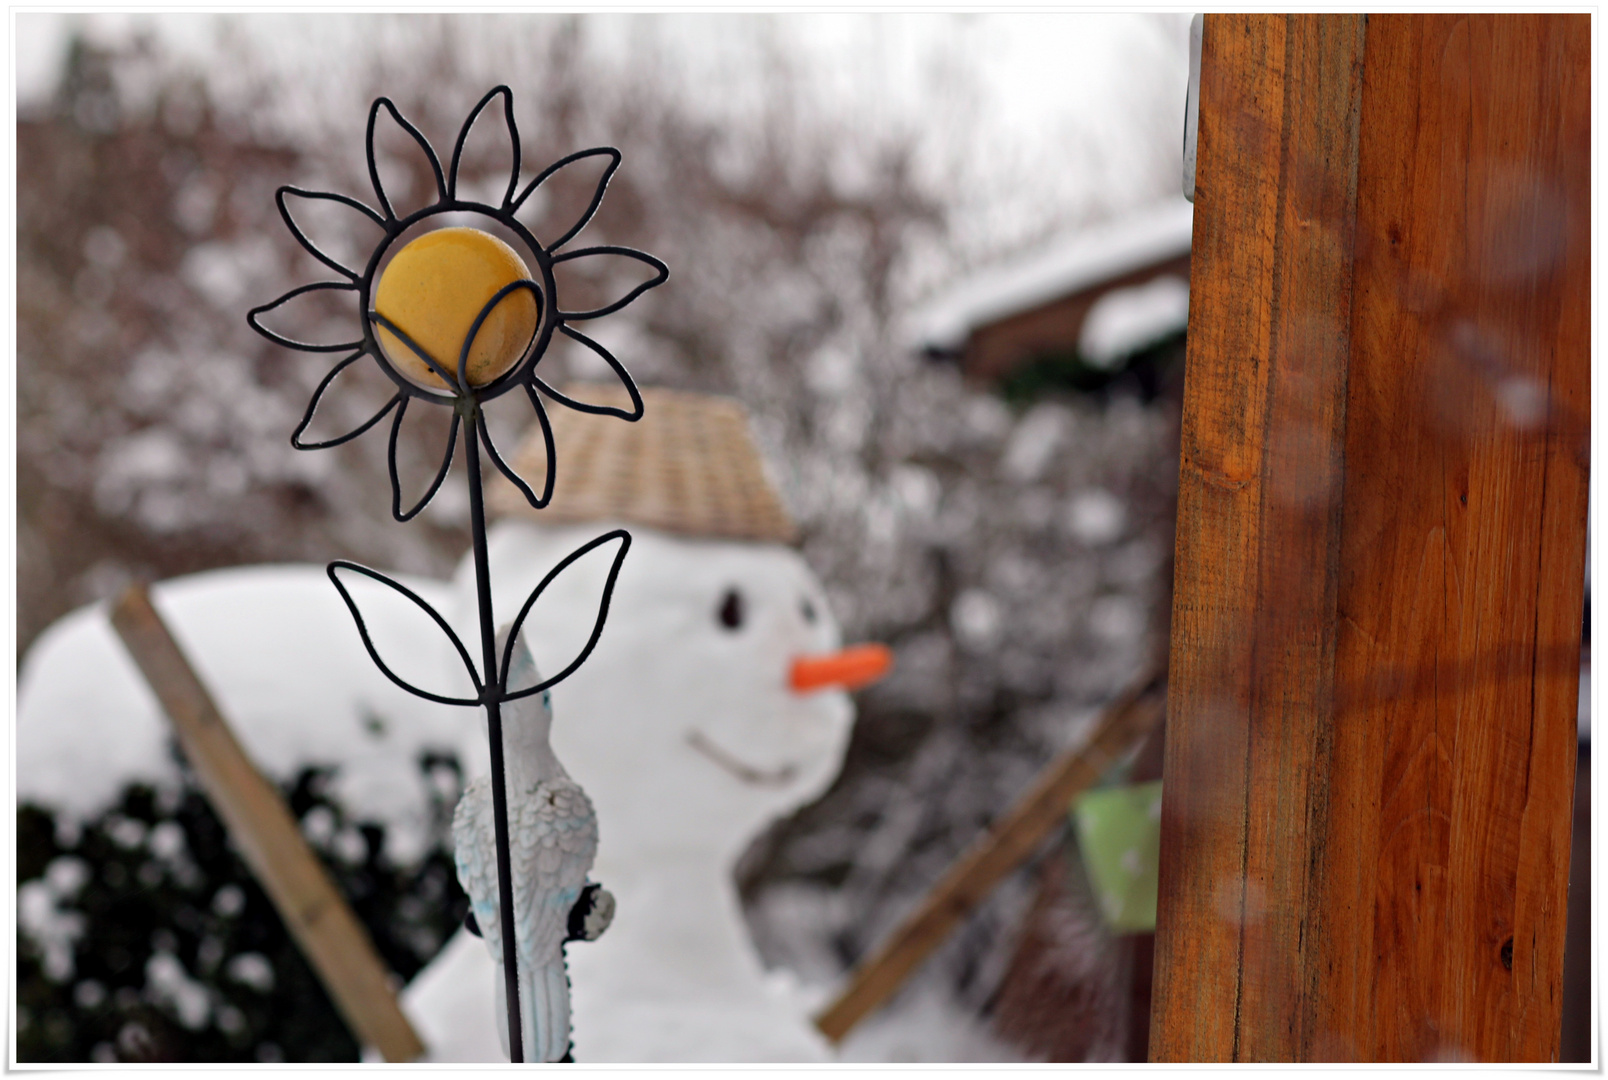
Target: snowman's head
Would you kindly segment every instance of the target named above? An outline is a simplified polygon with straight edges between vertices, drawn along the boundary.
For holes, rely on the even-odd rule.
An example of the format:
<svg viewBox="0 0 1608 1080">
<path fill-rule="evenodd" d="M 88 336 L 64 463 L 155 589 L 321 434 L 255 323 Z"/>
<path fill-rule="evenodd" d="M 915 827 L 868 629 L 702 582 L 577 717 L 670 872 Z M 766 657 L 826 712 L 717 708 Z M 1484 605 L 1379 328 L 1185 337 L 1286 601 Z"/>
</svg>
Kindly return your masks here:
<svg viewBox="0 0 1608 1080">
<path fill-rule="evenodd" d="M 783 545 L 677 538 L 649 528 L 632 527 L 634 541 L 621 569 L 602 636 L 594 652 L 576 672 L 553 689 L 553 747 L 569 773 L 591 793 L 610 844 L 626 847 L 711 845 L 730 857 L 769 820 L 818 796 L 837 775 L 853 721 L 852 703 L 842 686 L 873 679 L 887 660 L 874 649 L 845 652 L 822 588 L 797 552 Z M 592 631 L 614 548 L 611 544 L 559 574 L 533 608 L 522 633 L 542 670 L 560 670 Z M 600 526 L 543 527 L 507 520 L 493 527 L 489 540 L 497 618 L 511 618 L 541 578 L 569 552 L 606 529 Z M 472 593 L 468 573 L 460 581 Z"/>
</svg>

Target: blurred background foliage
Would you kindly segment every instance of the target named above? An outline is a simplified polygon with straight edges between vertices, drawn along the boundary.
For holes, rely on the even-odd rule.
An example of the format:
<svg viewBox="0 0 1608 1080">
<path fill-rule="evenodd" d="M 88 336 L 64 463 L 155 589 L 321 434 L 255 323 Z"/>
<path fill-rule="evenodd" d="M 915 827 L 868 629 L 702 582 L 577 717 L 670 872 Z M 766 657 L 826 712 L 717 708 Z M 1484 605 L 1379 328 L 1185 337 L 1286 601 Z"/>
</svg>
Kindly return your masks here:
<svg viewBox="0 0 1608 1080">
<path fill-rule="evenodd" d="M 815 98 L 782 19 L 753 19 L 764 74 L 729 109 L 713 110 L 652 34 L 601 52 L 586 17 L 375 17 L 344 63 L 294 78 L 262 59 L 259 41 L 226 20 L 204 64 L 148 34 L 75 36 L 56 89 L 17 118 L 18 656 L 53 619 L 128 582 L 244 563 L 350 558 L 404 572 L 445 576 L 468 547 L 466 507 L 443 498 L 408 528 L 388 519 L 383 438 L 307 455 L 287 446 L 323 362 L 268 345 L 245 327 L 245 309 L 322 274 L 277 220 L 272 191 L 282 182 L 367 196 L 362 134 L 368 101 L 385 93 L 441 148 L 488 85 L 512 85 L 528 164 L 541 165 L 582 146 L 618 145 L 626 160 L 587 236 L 652 251 L 672 267 L 671 282 L 612 319 L 601 337 L 644 383 L 730 394 L 745 404 L 848 640 L 885 640 L 898 654 L 895 675 L 859 696 L 859 720 L 841 779 L 823 798 L 759 838 L 738 870 L 750 926 L 764 959 L 827 986 L 879 940 L 1048 760 L 1165 645 L 1182 341 L 1175 337 L 1113 369 L 1046 355 L 998 388 L 966 384 L 955 366 L 924 359 L 902 338 L 901 321 L 917 301 L 980 265 L 1087 221 L 1176 192 L 1186 17 L 1157 15 L 1136 23 L 1151 66 L 1088 107 L 1086 129 L 1019 159 L 979 149 L 998 120 L 975 108 L 963 37 L 930 64 L 932 141 L 919 123 L 875 123 Z M 80 921 L 64 965 L 23 919 L 19 933 L 20 1056 L 25 1060 L 344 1058 L 356 1052 L 281 930 L 261 930 L 266 901 L 225 846 L 203 801 L 190 788 L 176 796 L 130 790 L 116 812 L 78 828 L 28 806 L 19 812 L 19 884 Z M 462 912 L 441 844 L 417 867 L 380 866 L 372 843 L 359 858 L 323 848 L 398 976 L 418 969 Z M 934 993 L 973 1016 L 989 1014 L 1037 879 L 1027 869 L 1012 878 L 924 969 L 907 994 Z M 1075 973 L 1098 1001 L 1118 1002 L 1124 954 L 1069 890 Z M 1121 1058 L 1129 1019 L 1114 1003 L 1071 1053 Z M 323 810 L 360 833 L 303 778 L 291 796 L 303 821 Z M 548 378 L 598 376 L 585 353 L 553 350 Z M 191 869 L 180 872 L 149 852 L 156 836 L 181 836 Z M 196 1021 L 163 956 L 205 994 L 205 1016 Z M 262 957 L 271 975 L 243 982 L 226 974 L 245 955 Z M 423 471 L 438 442 L 402 446 L 405 466 Z"/>
</svg>

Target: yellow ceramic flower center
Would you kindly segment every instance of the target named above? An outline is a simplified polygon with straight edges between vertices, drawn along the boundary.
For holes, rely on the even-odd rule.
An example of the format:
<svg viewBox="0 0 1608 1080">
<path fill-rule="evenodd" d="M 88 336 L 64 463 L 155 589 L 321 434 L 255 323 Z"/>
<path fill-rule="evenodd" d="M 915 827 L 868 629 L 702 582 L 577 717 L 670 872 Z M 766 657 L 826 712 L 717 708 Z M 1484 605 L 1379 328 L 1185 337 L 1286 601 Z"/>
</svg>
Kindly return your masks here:
<svg viewBox="0 0 1608 1080">
<path fill-rule="evenodd" d="M 402 246 L 384 270 L 374 293 L 375 310 L 388 319 L 455 377 L 463 344 L 477 316 L 496 293 L 510 283 L 530 277 L 526 264 L 510 246 L 487 232 L 467 227 L 447 227 L 427 233 Z M 538 310 L 534 295 L 522 288 L 503 298 L 481 324 L 469 354 L 465 375 L 472 386 L 486 385 L 517 364 L 536 331 Z M 387 360 L 406 378 L 425 389 L 442 391 L 450 388 L 407 344 L 380 325 L 376 326 L 378 340 Z"/>
</svg>

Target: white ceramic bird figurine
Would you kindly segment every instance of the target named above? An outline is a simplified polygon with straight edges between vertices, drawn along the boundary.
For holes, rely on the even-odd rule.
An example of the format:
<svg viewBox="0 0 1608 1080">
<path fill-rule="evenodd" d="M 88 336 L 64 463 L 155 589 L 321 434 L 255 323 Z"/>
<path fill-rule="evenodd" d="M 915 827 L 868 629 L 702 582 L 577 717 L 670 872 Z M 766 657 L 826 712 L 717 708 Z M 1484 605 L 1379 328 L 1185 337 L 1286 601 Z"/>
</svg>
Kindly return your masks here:
<svg viewBox="0 0 1608 1080">
<path fill-rule="evenodd" d="M 504 704 L 502 718 L 519 993 L 524 1059 L 527 1063 L 570 1060 L 570 1004 L 564 945 L 569 940 L 596 940 L 613 918 L 614 898 L 587 878 L 597 850 L 597 822 L 591 801 L 560 765 L 549 744 L 552 717 L 548 692 Z M 482 936 L 494 961 L 496 1013 L 504 1054 L 509 1050 L 500 922 L 491 777 L 483 775 L 469 784 L 456 809 L 453 822 L 455 859 L 459 881 L 472 902 L 467 927 Z M 522 635 L 513 652 L 507 686 L 514 691 L 540 681 Z M 499 658 L 506 643 L 506 628 L 497 640 Z"/>
</svg>

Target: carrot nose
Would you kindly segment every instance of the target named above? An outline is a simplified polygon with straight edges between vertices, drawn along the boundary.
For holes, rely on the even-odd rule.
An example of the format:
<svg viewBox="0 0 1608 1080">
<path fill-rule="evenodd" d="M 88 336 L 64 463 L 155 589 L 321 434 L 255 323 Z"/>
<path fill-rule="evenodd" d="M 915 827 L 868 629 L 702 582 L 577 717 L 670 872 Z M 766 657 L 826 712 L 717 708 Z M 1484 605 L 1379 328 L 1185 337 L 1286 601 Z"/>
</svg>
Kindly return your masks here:
<svg viewBox="0 0 1608 1080">
<path fill-rule="evenodd" d="M 872 643 L 854 646 L 833 654 L 801 657 L 794 660 L 790 673 L 790 687 L 796 693 L 802 694 L 834 686 L 852 690 L 875 682 L 889 670 L 892 664 L 892 652 L 886 645 Z"/>
</svg>

